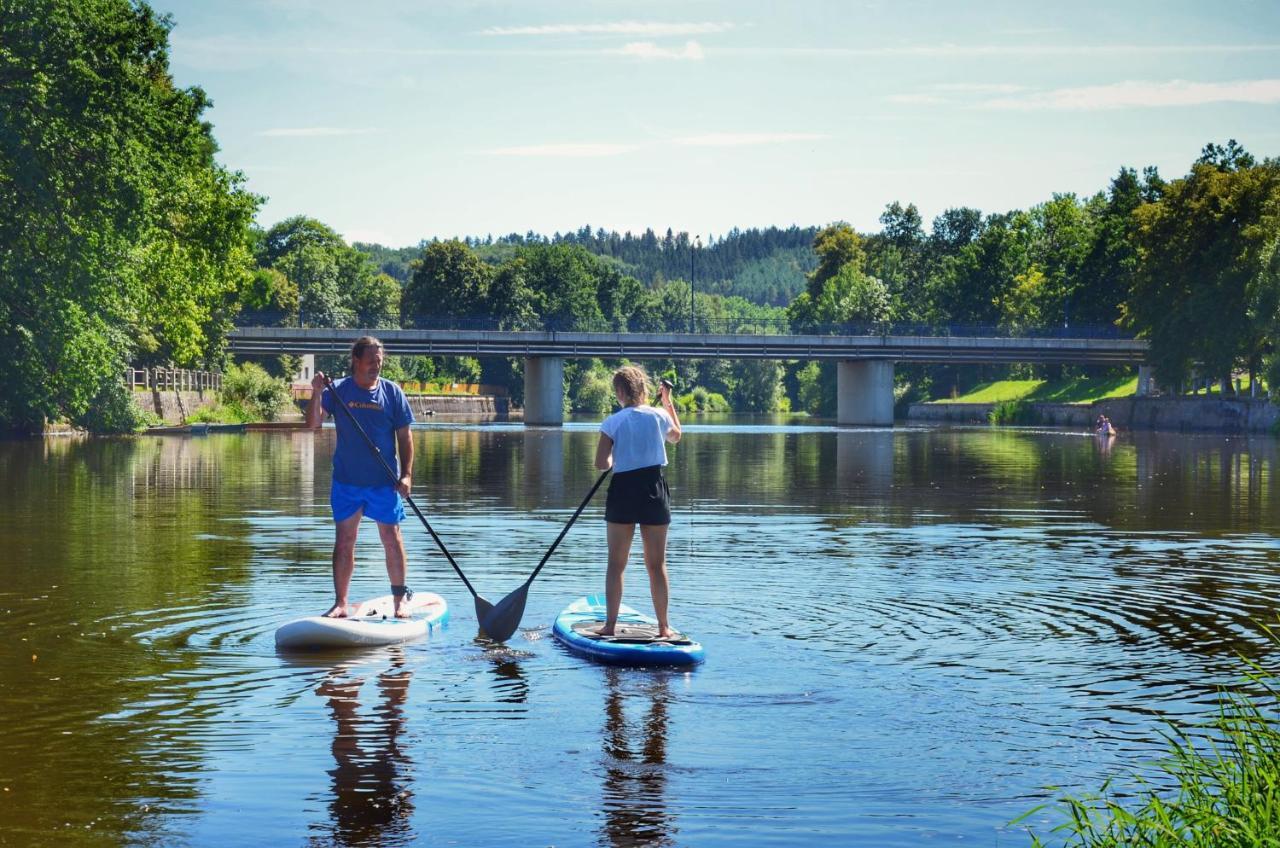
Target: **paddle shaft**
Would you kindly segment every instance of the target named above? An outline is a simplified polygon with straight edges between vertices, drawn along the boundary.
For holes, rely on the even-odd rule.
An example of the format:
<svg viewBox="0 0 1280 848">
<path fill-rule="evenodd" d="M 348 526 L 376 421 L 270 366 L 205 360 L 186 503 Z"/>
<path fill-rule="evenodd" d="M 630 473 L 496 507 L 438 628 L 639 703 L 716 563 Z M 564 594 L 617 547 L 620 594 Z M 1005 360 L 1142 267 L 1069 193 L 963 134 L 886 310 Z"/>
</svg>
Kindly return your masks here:
<svg viewBox="0 0 1280 848">
<path fill-rule="evenodd" d="M 571 518 L 550 547 L 528 579 L 526 585 L 531 584 L 546 563 L 589 502 L 612 469 L 606 469 L 601 474 L 593 486 L 574 513 Z"/>
<path fill-rule="evenodd" d="M 395 486 L 399 483 L 399 479 L 383 455 L 356 419 L 340 396 L 330 378 L 326 375 L 323 380 L 339 406 L 346 414 L 350 422 L 363 439 Z M 478 599 L 478 594 L 458 565 L 451 554 L 410 495 L 404 497 L 457 574 L 462 580 L 471 594 Z"/>
</svg>

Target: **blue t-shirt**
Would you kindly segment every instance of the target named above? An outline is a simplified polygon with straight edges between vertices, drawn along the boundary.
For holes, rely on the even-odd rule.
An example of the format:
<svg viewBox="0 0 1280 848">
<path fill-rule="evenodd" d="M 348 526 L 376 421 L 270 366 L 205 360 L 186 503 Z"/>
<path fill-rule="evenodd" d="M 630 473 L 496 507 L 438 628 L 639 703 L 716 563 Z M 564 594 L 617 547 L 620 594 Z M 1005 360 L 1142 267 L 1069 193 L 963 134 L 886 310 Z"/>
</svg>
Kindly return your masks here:
<svg viewBox="0 0 1280 848">
<path fill-rule="evenodd" d="M 371 390 L 362 389 L 351 376 L 334 382 L 334 389 L 399 478 L 395 431 L 414 422 L 413 415 L 402 388 L 381 377 Z M 333 457 L 333 480 L 343 484 L 368 487 L 392 485 L 392 482 L 359 433 L 354 430 L 348 417 L 338 407 L 330 392 L 326 389 L 320 402 L 325 412 L 333 415 L 337 431 L 337 444 Z"/>
</svg>

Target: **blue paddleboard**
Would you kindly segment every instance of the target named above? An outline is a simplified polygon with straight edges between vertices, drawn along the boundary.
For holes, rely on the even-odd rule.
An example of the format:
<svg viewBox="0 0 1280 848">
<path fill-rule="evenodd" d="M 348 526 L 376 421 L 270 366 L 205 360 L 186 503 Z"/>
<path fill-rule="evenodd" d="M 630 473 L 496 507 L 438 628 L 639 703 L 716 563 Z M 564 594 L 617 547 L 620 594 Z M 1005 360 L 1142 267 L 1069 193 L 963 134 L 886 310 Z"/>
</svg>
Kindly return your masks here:
<svg viewBox="0 0 1280 848">
<path fill-rule="evenodd" d="M 558 615 L 553 626 L 553 635 L 575 653 L 606 663 L 637 666 L 691 666 L 705 659 L 703 646 L 682 633 L 668 639 L 659 639 L 657 635 L 658 622 L 653 617 L 644 615 L 625 605 L 621 605 L 615 636 L 602 637 L 592 634 L 604 623 L 606 616 L 605 598 L 602 594 L 577 599 Z"/>
</svg>

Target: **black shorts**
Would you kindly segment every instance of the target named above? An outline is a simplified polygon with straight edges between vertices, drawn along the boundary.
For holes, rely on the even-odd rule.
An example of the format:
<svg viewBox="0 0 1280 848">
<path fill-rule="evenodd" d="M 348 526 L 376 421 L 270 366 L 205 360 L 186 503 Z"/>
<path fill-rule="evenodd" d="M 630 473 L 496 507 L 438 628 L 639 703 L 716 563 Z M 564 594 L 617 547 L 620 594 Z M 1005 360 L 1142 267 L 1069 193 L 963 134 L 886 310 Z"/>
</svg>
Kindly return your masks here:
<svg viewBox="0 0 1280 848">
<path fill-rule="evenodd" d="M 661 467 L 657 465 L 614 474 L 606 497 L 605 520 L 612 523 L 650 525 L 668 525 L 671 521 L 670 492 Z"/>
</svg>

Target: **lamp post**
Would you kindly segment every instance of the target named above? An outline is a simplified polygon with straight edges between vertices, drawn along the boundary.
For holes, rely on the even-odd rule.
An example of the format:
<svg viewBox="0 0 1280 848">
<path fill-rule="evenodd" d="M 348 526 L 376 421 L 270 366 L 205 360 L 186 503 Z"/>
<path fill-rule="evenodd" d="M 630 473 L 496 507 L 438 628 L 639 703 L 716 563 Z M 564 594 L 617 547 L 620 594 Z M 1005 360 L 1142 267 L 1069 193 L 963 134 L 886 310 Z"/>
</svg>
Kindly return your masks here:
<svg viewBox="0 0 1280 848">
<path fill-rule="evenodd" d="M 696 255 L 696 250 L 701 248 L 700 236 L 695 236 L 695 243 L 691 244 L 690 259 L 691 268 L 690 283 L 690 334 L 696 332 L 695 283 L 696 277 L 695 261 Z"/>
</svg>

